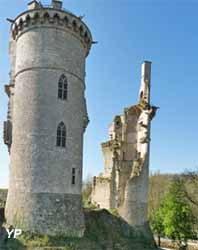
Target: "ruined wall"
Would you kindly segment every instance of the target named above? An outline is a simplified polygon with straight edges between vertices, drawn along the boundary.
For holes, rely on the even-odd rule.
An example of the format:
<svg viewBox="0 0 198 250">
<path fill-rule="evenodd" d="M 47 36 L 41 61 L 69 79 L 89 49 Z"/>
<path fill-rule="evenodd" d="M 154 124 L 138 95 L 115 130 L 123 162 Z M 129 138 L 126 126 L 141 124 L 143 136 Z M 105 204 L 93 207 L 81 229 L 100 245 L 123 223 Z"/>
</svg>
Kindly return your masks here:
<svg viewBox="0 0 198 250">
<path fill-rule="evenodd" d="M 120 215 L 131 225 L 136 226 L 143 226 L 147 221 L 147 213 L 148 199 L 147 201 L 148 193 L 148 178 L 144 178 L 148 176 L 148 161 L 146 160 L 147 161 L 138 162 L 134 162 L 133 166 L 134 170 L 135 168 L 137 169 L 133 171 L 137 173 L 138 174 L 132 174 L 128 180 L 126 184 L 126 186 L 124 196 L 124 201 L 122 205 L 121 207 L 120 205 L 119 211 Z"/>
<path fill-rule="evenodd" d="M 150 85 L 151 63 L 146 61 L 142 64 L 141 83 L 138 104 L 124 109 L 123 115 L 115 117 L 109 128 L 110 141 L 101 145 L 105 145 L 105 151 L 103 147 L 103 152 L 105 160 L 104 171 L 103 175 L 111 176 L 111 185 L 107 186 L 103 185 L 94 185 L 93 190 L 101 191 L 109 195 L 109 202 L 112 202 L 114 208 L 117 208 L 119 213 L 130 225 L 139 227 L 144 226 L 147 222 L 148 189 L 150 142 L 150 122 L 154 116 L 157 108 L 153 106 L 150 106 Z M 103 204 L 103 196 L 95 196 L 93 201 Z M 111 187 L 110 191 L 105 189 Z"/>
<path fill-rule="evenodd" d="M 111 178 L 111 177 L 113 166 L 113 146 L 112 148 L 113 143 L 114 142 L 110 141 L 106 143 L 102 143 L 101 147 L 102 149 L 103 156 L 104 162 L 104 176 L 109 177 L 107 178 Z"/>
<path fill-rule="evenodd" d="M 130 177 L 126 184 L 125 195 L 123 205 L 119 210 L 120 214 L 130 225 L 137 226 L 144 226 L 147 221 L 148 192 L 149 165 L 150 135 L 150 123 L 151 119 L 150 114 L 152 108 L 150 105 L 150 80 L 151 62 L 144 62 L 142 66 L 142 74 L 140 92 L 140 99 L 139 106 L 141 110 L 137 123 L 137 142 L 136 157 L 134 158 L 132 170 Z"/>
<path fill-rule="evenodd" d="M 110 185 L 107 186 L 105 183 L 100 183 L 96 182 L 93 186 L 92 198 L 92 202 L 96 204 L 103 204 L 105 199 L 105 208 L 117 208 L 123 204 L 124 200 L 125 190 L 126 184 L 130 176 L 132 168 L 133 159 L 136 153 L 137 143 L 137 132 L 136 130 L 139 113 L 137 109 L 132 106 L 124 110 L 124 114 L 120 116 L 116 116 L 113 121 L 109 127 L 109 134 L 110 140 L 105 143 L 102 143 L 102 149 L 104 160 L 104 171 L 101 177 L 110 179 Z M 100 194 L 105 192 L 105 198 Z M 107 187 L 110 190 L 106 190 Z"/>
<path fill-rule="evenodd" d="M 93 186 L 92 199 L 92 203 L 96 205 L 97 207 L 102 208 L 110 209 L 111 207 L 111 201 L 110 203 L 111 195 L 111 182 L 110 178 L 99 176 L 100 177 L 95 177 L 93 180 Z"/>
</svg>

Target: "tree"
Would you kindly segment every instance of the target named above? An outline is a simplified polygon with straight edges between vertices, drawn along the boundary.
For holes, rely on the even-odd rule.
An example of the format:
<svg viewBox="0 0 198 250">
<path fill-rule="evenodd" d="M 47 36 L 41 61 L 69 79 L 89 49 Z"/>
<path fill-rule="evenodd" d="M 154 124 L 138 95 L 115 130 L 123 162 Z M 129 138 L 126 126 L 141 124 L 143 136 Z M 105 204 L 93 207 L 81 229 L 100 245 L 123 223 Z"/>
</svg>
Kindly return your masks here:
<svg viewBox="0 0 198 250">
<path fill-rule="evenodd" d="M 194 170 L 186 170 L 181 176 L 185 183 L 185 193 L 186 197 L 190 203 L 198 208 L 198 168 Z"/>
<path fill-rule="evenodd" d="M 161 207 L 159 207 L 157 211 L 155 213 L 150 222 L 151 224 L 151 228 L 153 232 L 157 235 L 158 239 L 158 246 L 162 245 L 161 244 L 161 237 L 163 236 L 164 232 L 163 220 L 163 216 Z"/>
<path fill-rule="evenodd" d="M 148 212 L 149 220 L 152 221 L 153 219 L 153 217 L 158 210 L 162 201 L 164 197 L 168 191 L 168 187 L 174 176 L 173 174 L 162 174 L 158 171 L 159 172 L 151 173 L 151 174 L 149 178 L 149 195 L 148 208 Z"/>
<path fill-rule="evenodd" d="M 162 225 L 163 223 L 164 232 L 166 236 L 174 241 L 178 242 L 179 249 L 183 249 L 183 243 L 184 241 L 185 245 L 186 248 L 188 239 L 193 238 L 194 234 L 193 230 L 194 218 L 192 211 L 189 204 L 186 199 L 185 188 L 183 180 L 176 178 L 172 183 L 169 188 L 169 190 L 162 203 L 160 210 L 160 212 L 163 216 Z"/>
</svg>

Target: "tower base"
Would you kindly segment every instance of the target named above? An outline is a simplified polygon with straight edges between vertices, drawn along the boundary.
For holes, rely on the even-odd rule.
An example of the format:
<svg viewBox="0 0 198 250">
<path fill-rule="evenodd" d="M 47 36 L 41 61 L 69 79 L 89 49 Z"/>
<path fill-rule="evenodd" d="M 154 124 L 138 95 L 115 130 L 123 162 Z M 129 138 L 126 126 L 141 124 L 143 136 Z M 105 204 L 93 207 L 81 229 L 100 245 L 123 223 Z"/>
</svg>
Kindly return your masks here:
<svg viewBox="0 0 198 250">
<path fill-rule="evenodd" d="M 70 194 L 50 193 L 18 193 L 13 194 L 8 194 L 5 213 L 6 217 L 7 224 L 20 229 L 24 231 L 41 234 L 52 235 L 50 236 L 61 235 L 68 236 L 81 237 L 84 235 L 85 227 L 83 210 L 82 208 L 81 195 Z"/>
</svg>

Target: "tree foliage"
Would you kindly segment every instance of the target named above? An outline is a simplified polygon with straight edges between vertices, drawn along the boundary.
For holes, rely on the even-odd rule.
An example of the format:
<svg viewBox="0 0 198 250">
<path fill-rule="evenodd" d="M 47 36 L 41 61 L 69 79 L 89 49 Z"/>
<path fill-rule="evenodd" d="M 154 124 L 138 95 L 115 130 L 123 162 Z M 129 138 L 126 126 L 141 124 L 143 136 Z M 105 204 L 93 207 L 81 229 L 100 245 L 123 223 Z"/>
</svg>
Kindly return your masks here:
<svg viewBox="0 0 198 250">
<path fill-rule="evenodd" d="M 151 223 L 151 228 L 153 232 L 157 235 L 158 239 L 158 245 L 160 246 L 161 244 L 160 239 L 164 234 L 163 218 L 163 216 L 161 208 L 158 208 L 158 209 L 152 218 Z"/>
<path fill-rule="evenodd" d="M 191 208 L 186 198 L 186 195 L 184 181 L 180 178 L 176 178 L 171 184 L 166 195 L 165 196 L 159 208 L 156 212 L 151 221 L 151 225 L 154 232 L 161 236 L 164 234 L 166 236 L 174 241 L 177 241 L 180 248 L 182 245 L 182 243 L 187 244 L 188 239 L 192 239 L 194 236 L 194 230 L 193 226 L 195 221 Z"/>
<path fill-rule="evenodd" d="M 164 216 L 163 222 L 165 235 L 170 238 L 174 240 L 179 240 L 179 242 L 185 241 L 184 242 L 186 243 L 188 239 L 189 239 L 193 238 L 194 234 L 193 230 L 194 218 L 191 208 L 186 199 L 185 193 L 185 189 L 184 184 L 182 180 L 176 179 L 171 185 L 169 189 L 169 191 L 164 200 L 162 204 L 162 212 Z"/>
<path fill-rule="evenodd" d="M 166 174 L 162 174 L 159 172 L 154 172 L 156 173 L 151 173 L 149 180 L 149 201 L 148 212 L 149 220 L 153 220 L 153 218 L 152 218 L 158 210 L 162 201 L 164 197 L 168 191 L 168 187 L 171 182 L 175 176 L 176 175 Z"/>
</svg>

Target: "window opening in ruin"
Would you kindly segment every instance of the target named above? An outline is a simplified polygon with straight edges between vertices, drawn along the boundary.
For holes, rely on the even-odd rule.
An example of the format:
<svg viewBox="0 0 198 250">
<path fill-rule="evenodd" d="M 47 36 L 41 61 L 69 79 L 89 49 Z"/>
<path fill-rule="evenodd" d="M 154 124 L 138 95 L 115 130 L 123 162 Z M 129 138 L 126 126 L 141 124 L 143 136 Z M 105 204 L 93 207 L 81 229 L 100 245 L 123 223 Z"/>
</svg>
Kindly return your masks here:
<svg viewBox="0 0 198 250">
<path fill-rule="evenodd" d="M 125 152 L 123 152 L 123 160 L 125 160 Z"/>
<path fill-rule="evenodd" d="M 143 91 L 141 91 L 140 95 L 140 99 L 144 98 L 143 97 Z"/>
</svg>

